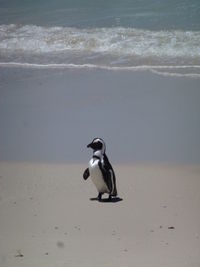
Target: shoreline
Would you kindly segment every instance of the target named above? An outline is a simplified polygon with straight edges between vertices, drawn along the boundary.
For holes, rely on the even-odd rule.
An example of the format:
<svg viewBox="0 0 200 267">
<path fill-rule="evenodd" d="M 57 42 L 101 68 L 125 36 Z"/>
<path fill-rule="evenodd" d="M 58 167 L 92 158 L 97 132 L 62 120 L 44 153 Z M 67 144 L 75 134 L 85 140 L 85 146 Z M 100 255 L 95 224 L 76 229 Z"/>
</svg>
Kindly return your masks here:
<svg viewBox="0 0 200 267">
<path fill-rule="evenodd" d="M 14 62 L 0 62 L 0 68 L 16 68 L 34 70 L 40 69 L 43 70 L 65 70 L 63 71 L 72 70 L 80 70 L 84 71 L 91 70 L 97 70 L 117 72 L 117 71 L 126 72 L 126 71 L 133 72 L 148 72 L 159 76 L 179 78 L 187 78 L 196 79 L 200 78 L 200 65 L 148 65 L 126 66 L 111 66 L 91 64 L 81 64 L 65 63 L 67 64 L 59 63 L 45 63 L 47 64 L 40 63 Z M 196 69 L 196 73 L 194 72 Z"/>
</svg>

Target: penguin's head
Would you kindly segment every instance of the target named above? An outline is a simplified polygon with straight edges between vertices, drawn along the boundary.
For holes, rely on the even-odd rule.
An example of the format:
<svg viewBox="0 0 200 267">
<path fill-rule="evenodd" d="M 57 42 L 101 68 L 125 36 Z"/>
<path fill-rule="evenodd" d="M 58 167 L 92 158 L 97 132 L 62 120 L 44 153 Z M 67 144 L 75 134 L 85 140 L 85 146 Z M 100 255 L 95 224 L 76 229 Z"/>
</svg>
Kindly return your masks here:
<svg viewBox="0 0 200 267">
<path fill-rule="evenodd" d="M 105 142 L 104 143 L 103 139 L 99 138 L 94 138 L 92 142 L 86 146 L 89 148 L 91 148 L 95 151 L 93 152 L 97 151 L 101 151 L 102 153 L 103 154 L 104 154 L 106 149 Z"/>
</svg>

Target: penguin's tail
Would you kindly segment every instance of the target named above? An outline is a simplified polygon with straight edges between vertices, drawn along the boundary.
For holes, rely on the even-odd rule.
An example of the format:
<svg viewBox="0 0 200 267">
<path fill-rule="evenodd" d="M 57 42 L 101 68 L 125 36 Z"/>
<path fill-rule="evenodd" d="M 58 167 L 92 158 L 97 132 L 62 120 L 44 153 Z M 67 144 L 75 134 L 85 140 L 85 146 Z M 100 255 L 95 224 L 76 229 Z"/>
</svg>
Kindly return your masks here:
<svg viewBox="0 0 200 267">
<path fill-rule="evenodd" d="M 117 192 L 116 187 L 111 193 L 110 195 L 114 197 L 118 196 L 117 195 Z"/>
</svg>

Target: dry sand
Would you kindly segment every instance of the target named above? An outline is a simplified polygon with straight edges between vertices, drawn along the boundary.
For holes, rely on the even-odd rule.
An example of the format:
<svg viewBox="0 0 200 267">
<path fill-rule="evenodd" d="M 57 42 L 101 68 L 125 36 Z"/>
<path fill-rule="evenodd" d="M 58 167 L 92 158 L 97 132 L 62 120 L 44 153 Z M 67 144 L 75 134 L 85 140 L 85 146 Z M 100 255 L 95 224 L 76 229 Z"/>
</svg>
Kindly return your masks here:
<svg viewBox="0 0 200 267">
<path fill-rule="evenodd" d="M 0 267 L 53 267 L 57 266 L 90 267 L 102 266 L 107 267 L 128 266 L 145 267 L 200 267 L 200 214 L 199 210 L 200 198 L 200 166 L 177 166 L 155 165 L 115 166 L 119 196 L 124 200 L 114 203 L 90 201 L 91 197 L 98 195 L 91 181 L 83 181 L 82 172 L 86 166 L 78 165 L 11 163 L 0 163 Z"/>
</svg>

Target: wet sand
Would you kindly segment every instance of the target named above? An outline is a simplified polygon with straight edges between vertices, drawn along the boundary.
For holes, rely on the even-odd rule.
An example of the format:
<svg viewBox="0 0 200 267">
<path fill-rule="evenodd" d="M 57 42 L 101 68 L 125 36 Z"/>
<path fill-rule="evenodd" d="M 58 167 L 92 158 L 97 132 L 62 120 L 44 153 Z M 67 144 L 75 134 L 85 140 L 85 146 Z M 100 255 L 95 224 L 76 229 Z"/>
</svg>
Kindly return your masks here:
<svg viewBox="0 0 200 267">
<path fill-rule="evenodd" d="M 108 148 L 108 155 L 114 163 L 150 162 L 157 163 L 185 163 L 200 164 L 200 144 L 199 140 L 200 132 L 200 101 L 199 79 L 183 77 L 165 77 L 146 71 L 113 71 L 94 69 L 34 69 L 12 68 L 0 68 L 0 146 L 1 150 L 0 157 L 1 161 L 59 162 L 83 163 L 90 155 L 85 146 L 96 136 L 104 138 Z"/>
</svg>

